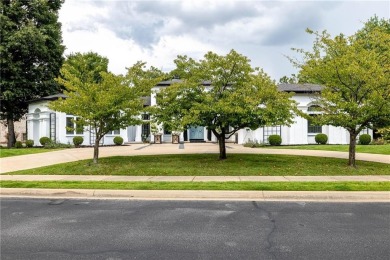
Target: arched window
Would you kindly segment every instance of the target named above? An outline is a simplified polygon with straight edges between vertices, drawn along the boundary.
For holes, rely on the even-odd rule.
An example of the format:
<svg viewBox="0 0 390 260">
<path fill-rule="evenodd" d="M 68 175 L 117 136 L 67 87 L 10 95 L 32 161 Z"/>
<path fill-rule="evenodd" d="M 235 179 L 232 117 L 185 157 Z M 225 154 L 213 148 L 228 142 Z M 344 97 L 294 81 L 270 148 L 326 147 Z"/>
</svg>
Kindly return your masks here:
<svg viewBox="0 0 390 260">
<path fill-rule="evenodd" d="M 33 118 L 39 118 L 40 116 L 41 110 L 38 108 L 34 110 Z"/>
<path fill-rule="evenodd" d="M 307 111 L 310 112 L 321 112 L 322 110 L 320 106 L 316 105 L 313 105 L 309 106 Z"/>
</svg>

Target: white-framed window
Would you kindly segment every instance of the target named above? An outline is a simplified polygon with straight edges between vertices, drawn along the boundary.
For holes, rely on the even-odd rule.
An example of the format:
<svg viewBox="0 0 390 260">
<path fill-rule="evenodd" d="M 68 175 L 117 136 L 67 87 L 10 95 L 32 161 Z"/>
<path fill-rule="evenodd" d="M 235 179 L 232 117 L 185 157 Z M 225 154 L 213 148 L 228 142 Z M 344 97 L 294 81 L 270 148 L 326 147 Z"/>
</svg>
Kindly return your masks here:
<svg viewBox="0 0 390 260">
<path fill-rule="evenodd" d="M 277 135 L 281 136 L 281 126 L 279 125 L 275 125 L 273 126 L 264 126 L 263 129 L 263 142 L 268 142 L 269 136 L 272 135 Z"/>
<path fill-rule="evenodd" d="M 322 125 L 318 125 L 313 123 L 312 120 L 309 119 L 307 120 L 308 124 L 308 132 L 309 134 L 313 134 L 322 133 Z M 307 109 L 309 115 L 314 118 L 317 115 L 321 113 L 321 107 L 317 105 L 312 105 L 308 107 L 308 111 Z"/>
<path fill-rule="evenodd" d="M 66 134 L 69 135 L 82 135 L 84 130 L 82 129 L 84 128 L 82 124 L 78 123 L 79 119 L 80 118 L 72 115 L 67 115 L 66 118 Z"/>
<path fill-rule="evenodd" d="M 313 124 L 313 123 L 309 118 L 308 123 L 308 132 L 309 134 L 313 134 L 322 133 L 322 126 L 320 125 Z"/>
<path fill-rule="evenodd" d="M 110 131 L 106 134 L 109 135 L 119 135 L 120 133 L 120 129 L 118 129 L 116 130 Z"/>
</svg>

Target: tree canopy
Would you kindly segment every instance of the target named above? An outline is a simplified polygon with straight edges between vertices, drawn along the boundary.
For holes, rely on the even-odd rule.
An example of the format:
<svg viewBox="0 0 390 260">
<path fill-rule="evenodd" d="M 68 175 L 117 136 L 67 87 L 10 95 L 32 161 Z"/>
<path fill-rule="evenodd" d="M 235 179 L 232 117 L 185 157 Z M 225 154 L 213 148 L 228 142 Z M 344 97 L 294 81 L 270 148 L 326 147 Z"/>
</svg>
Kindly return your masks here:
<svg viewBox="0 0 390 260">
<path fill-rule="evenodd" d="M 65 87 L 64 93 L 68 98 L 51 102 L 49 106 L 51 109 L 78 116 L 77 123 L 86 127 L 90 127 L 91 134 L 95 135 L 94 152 L 94 163 L 98 163 L 99 145 L 100 141 L 108 132 L 141 123 L 139 116 L 143 108 L 143 101 L 142 97 L 150 94 L 150 88 L 160 81 L 158 70 L 152 68 L 146 71 L 144 63 L 139 62 L 129 68 L 126 75 L 115 75 L 107 71 L 108 59 L 91 52 L 84 54 L 78 53 L 70 55 L 64 64 L 61 70 L 61 76 L 56 80 Z"/>
<path fill-rule="evenodd" d="M 2 0 L 0 3 L 1 36 L 0 47 L 0 76 L 1 92 L 0 97 L 1 109 L 0 116 L 1 120 L 6 120 L 8 127 L 9 138 L 8 139 L 8 147 L 12 147 L 15 141 L 14 128 L 14 121 L 18 121 L 27 111 L 27 101 L 58 92 L 60 87 L 53 79 L 58 76 L 63 60 L 64 47 L 62 44 L 61 25 L 58 21 L 58 12 L 64 0 L 34 0 L 26 1 L 18 0 L 14 1 L 8 0 Z"/>
<path fill-rule="evenodd" d="M 223 57 L 212 52 L 205 54 L 204 59 L 197 61 L 186 56 L 180 56 L 175 60 L 176 68 L 171 74 L 176 77 L 180 77 L 179 81 L 160 91 L 157 95 L 157 106 L 154 114 L 157 121 L 176 127 L 204 126 L 211 130 L 218 140 L 220 151 L 220 159 L 226 159 L 225 139 L 229 138 L 240 129 L 247 128 L 255 129 L 261 126 L 270 125 L 288 124 L 292 122 L 293 111 L 295 110 L 295 103 L 290 99 L 290 94 L 279 92 L 275 83 L 268 75 L 258 68 L 252 68 L 248 58 L 233 50 Z"/>
<path fill-rule="evenodd" d="M 390 117 L 390 20 L 374 18 L 365 23 L 364 27 L 353 35 L 347 36 L 340 34 L 333 38 L 325 31 L 321 33 L 308 30 L 309 34 L 314 34 L 316 38 L 311 51 L 295 49 L 302 54 L 304 58 L 303 62 L 293 61 L 300 69 L 300 74 L 307 82 L 321 84 L 324 88 L 316 101 L 321 107 L 324 113 L 316 118 L 318 123 L 344 127 L 350 133 L 349 165 L 355 167 L 355 147 L 357 136 L 363 129 L 372 127 L 373 122 Z"/>
</svg>

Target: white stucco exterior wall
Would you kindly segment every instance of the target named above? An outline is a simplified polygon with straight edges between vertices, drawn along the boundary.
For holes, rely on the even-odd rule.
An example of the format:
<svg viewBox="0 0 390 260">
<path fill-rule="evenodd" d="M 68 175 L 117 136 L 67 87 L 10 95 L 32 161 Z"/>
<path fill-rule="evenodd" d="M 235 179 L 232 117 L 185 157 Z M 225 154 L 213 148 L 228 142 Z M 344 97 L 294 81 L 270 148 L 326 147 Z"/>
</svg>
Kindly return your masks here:
<svg viewBox="0 0 390 260">
<path fill-rule="evenodd" d="M 39 138 L 45 136 L 50 137 L 50 114 L 55 113 L 55 141 L 62 143 L 73 143 L 73 137 L 79 134 L 67 134 L 66 127 L 66 120 L 67 114 L 53 111 L 47 107 L 49 100 L 35 102 L 29 104 L 29 108 L 27 116 L 28 139 L 33 139 L 36 146 L 39 145 Z M 281 131 L 282 145 L 289 145 L 308 144 L 315 143 L 314 138 L 316 134 L 312 134 L 308 133 L 308 124 L 307 120 L 297 115 L 290 126 L 280 126 Z M 349 135 L 345 128 L 330 126 L 322 126 L 322 133 L 328 135 L 328 144 L 349 144 Z M 239 145 L 249 142 L 267 143 L 269 141 L 264 139 L 264 127 L 253 130 L 247 129 L 242 129 L 237 132 Z M 135 126 L 130 126 L 125 129 L 121 129 L 119 134 L 124 140 L 124 142 L 142 142 L 142 124 Z M 296 94 L 291 98 L 296 101 L 299 109 L 306 113 L 310 105 L 314 104 L 314 99 L 312 94 Z M 82 135 L 84 139 L 83 145 L 91 145 L 91 141 L 89 127 L 86 127 Z M 156 94 L 162 87 L 153 87 L 150 102 L 151 106 L 156 105 Z M 107 134 L 104 138 L 103 145 L 112 145 L 114 137 L 119 135 Z M 162 142 L 171 142 L 171 135 L 162 135 Z M 204 141 L 208 141 L 207 128 L 204 128 L 203 135 Z M 211 138 L 211 142 L 217 142 L 216 138 L 212 133 Z M 184 141 L 184 134 L 180 133 L 180 141 Z M 235 134 L 228 141 L 235 142 Z M 151 143 L 155 140 L 152 134 L 150 138 Z M 190 135 L 189 130 L 187 130 L 187 136 L 189 141 Z M 367 132 L 372 136 L 372 129 Z"/>
<path fill-rule="evenodd" d="M 42 137 L 48 137 L 54 140 L 59 143 L 68 144 L 73 144 L 73 138 L 76 136 L 82 136 L 84 140 L 82 145 L 92 145 L 90 135 L 89 126 L 85 126 L 84 129 L 83 134 L 68 134 L 66 130 L 66 121 L 67 115 L 64 113 L 50 110 L 47 106 L 50 101 L 42 101 L 29 104 L 29 107 L 27 116 L 28 138 L 34 140 L 34 145 L 39 146 L 40 144 L 39 139 Z M 120 129 L 120 134 L 106 134 L 103 139 L 103 145 L 112 145 L 114 144 L 113 140 L 115 136 L 121 136 L 126 143 L 127 141 L 127 129 Z M 50 121 L 51 123 L 50 114 L 55 114 L 55 126 L 54 137 L 50 132 Z M 38 114 L 34 112 L 39 111 Z"/>
</svg>

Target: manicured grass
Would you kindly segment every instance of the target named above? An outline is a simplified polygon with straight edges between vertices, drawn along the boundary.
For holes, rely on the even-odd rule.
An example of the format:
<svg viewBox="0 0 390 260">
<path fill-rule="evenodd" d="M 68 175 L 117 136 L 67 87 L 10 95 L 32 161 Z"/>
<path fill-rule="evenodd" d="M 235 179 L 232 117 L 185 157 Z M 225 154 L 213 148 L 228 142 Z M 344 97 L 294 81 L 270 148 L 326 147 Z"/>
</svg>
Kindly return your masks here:
<svg viewBox="0 0 390 260">
<path fill-rule="evenodd" d="M 31 154 L 39 153 L 50 152 L 58 150 L 62 150 L 60 149 L 46 149 L 41 147 L 31 148 L 2 148 L 4 147 L 0 148 L 0 158 L 15 156 Z"/>
<path fill-rule="evenodd" d="M 322 150 L 333 151 L 348 152 L 349 146 L 347 145 L 295 145 L 297 146 L 290 145 L 287 145 L 283 146 L 263 146 L 259 148 L 283 149 L 291 149 L 312 150 Z M 356 152 L 360 153 L 364 153 L 381 154 L 390 155 L 390 144 L 386 144 L 388 145 L 357 145 L 356 148 Z"/>
<path fill-rule="evenodd" d="M 86 182 L 64 181 L 59 182 L 49 181 L 36 182 L 10 181 L 0 181 L 0 187 L 5 188 L 40 188 L 63 189 L 102 189 L 125 190 L 250 190 L 254 191 L 259 190 L 286 191 L 390 191 L 390 182 L 304 182 L 223 182 L 97 182 L 90 181 Z"/>
<path fill-rule="evenodd" d="M 302 156 L 282 155 L 254 154 L 229 154 L 227 160 L 220 161 L 217 154 L 188 154 L 184 155 L 167 155 L 118 157 L 101 158 L 98 165 L 93 165 L 91 160 L 85 160 L 8 173 L 12 174 L 81 175 L 117 175 L 140 176 L 255 176 L 275 176 L 292 175 L 303 176 L 307 175 L 312 176 L 341 175 L 390 175 L 390 164 L 384 164 L 380 163 L 359 161 L 357 162 L 358 168 L 356 169 L 347 166 L 347 159 L 341 159 Z"/>
</svg>

